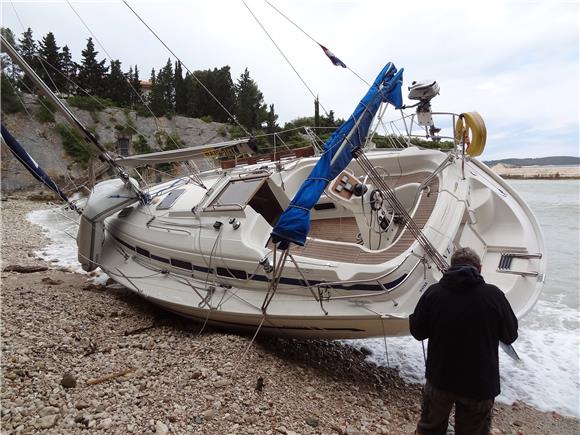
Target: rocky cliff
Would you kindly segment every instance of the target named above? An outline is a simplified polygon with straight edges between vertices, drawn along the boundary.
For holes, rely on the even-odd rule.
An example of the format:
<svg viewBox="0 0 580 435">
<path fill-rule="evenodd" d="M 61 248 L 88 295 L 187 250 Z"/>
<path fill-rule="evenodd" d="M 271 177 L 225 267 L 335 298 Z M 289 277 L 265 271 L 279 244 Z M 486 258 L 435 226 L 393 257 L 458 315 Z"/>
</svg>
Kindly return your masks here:
<svg viewBox="0 0 580 435">
<path fill-rule="evenodd" d="M 118 108 L 107 108 L 101 111 L 87 111 L 72 107 L 71 109 L 83 124 L 94 133 L 102 144 L 112 151 L 119 152 L 125 143 L 130 154 L 142 152 L 143 147 L 153 150 L 159 150 L 167 146 L 186 147 L 228 140 L 227 125 L 174 115 L 171 119 L 138 116 L 136 112 Z M 40 122 L 35 114 L 43 108 L 34 96 L 27 96 L 25 100 L 27 111 L 2 117 L 2 122 L 11 133 L 49 175 L 62 181 L 83 176 L 86 171 L 81 164 L 75 162 L 64 150 L 63 139 L 58 131 L 58 124 L 66 124 L 64 117 L 58 113 L 54 113 L 54 122 Z M 1 188 L 3 193 L 38 186 L 37 182 L 19 162 L 15 160 L 4 144 L 1 153 Z"/>
</svg>

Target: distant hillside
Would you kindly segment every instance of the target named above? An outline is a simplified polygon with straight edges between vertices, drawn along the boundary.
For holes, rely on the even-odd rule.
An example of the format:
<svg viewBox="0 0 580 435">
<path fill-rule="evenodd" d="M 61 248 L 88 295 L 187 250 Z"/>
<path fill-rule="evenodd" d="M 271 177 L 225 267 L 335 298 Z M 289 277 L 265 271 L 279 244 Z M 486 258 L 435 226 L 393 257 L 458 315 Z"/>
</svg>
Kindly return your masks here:
<svg viewBox="0 0 580 435">
<path fill-rule="evenodd" d="M 510 158 L 506 159 L 485 161 L 485 164 L 491 167 L 497 164 L 504 164 L 520 166 L 543 166 L 554 165 L 569 166 L 580 165 L 580 157 L 566 156 L 551 156 L 553 157 L 531 158 Z"/>
</svg>

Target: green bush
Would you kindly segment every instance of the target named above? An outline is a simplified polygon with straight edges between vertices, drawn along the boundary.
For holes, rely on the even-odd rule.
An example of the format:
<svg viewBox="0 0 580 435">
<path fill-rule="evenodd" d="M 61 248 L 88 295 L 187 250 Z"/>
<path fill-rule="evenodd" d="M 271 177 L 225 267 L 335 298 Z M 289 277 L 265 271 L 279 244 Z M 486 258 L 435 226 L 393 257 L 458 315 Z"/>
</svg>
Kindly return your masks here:
<svg viewBox="0 0 580 435">
<path fill-rule="evenodd" d="M 184 142 L 175 131 L 171 134 L 165 134 L 165 143 L 163 147 L 163 150 L 172 150 L 180 148 L 184 145 Z"/>
<path fill-rule="evenodd" d="M 143 104 L 139 104 L 135 106 L 136 115 L 142 117 L 149 118 L 147 117 L 152 117 L 154 116 L 148 108 Z"/>
<path fill-rule="evenodd" d="M 50 100 L 45 97 L 40 97 L 38 101 L 39 105 L 38 109 L 35 112 L 35 116 L 37 120 L 43 123 L 52 122 L 56 121 L 55 120 L 54 114 L 56 110 L 54 104 Z"/>
<path fill-rule="evenodd" d="M 107 107 L 114 107 L 114 102 L 107 98 L 103 98 L 95 96 L 87 96 L 75 95 L 67 98 L 67 103 L 70 105 L 77 108 L 93 112 L 102 110 Z"/>
<path fill-rule="evenodd" d="M 247 137 L 247 133 L 240 127 L 236 125 L 234 125 L 229 127 L 229 134 L 232 139 L 235 139 Z"/>
<path fill-rule="evenodd" d="M 224 126 L 220 126 L 217 130 L 217 134 L 222 137 L 226 137 L 228 133 L 226 128 Z"/>
<path fill-rule="evenodd" d="M 213 122 L 213 118 L 209 115 L 205 115 L 207 116 L 204 116 L 200 118 L 203 122 L 208 123 L 209 123 Z"/>
<path fill-rule="evenodd" d="M 144 154 L 149 153 L 153 151 L 151 147 L 149 145 L 146 138 L 141 134 L 139 134 L 137 139 L 133 141 L 132 146 L 133 144 L 133 150 L 134 150 L 136 154 Z"/>
<path fill-rule="evenodd" d="M 2 72 L 0 80 L 0 106 L 3 113 L 7 114 L 20 112 L 24 110 L 24 108 L 15 91 L 9 79 Z"/>
<path fill-rule="evenodd" d="M 54 114 L 49 108 L 44 105 L 41 105 L 34 113 L 35 117 L 38 121 L 42 123 L 55 122 L 55 119 Z"/>
<path fill-rule="evenodd" d="M 88 149 L 88 145 L 79 133 L 70 126 L 63 124 L 56 124 L 55 129 L 61 136 L 65 153 L 75 162 L 80 164 L 84 167 L 86 167 L 91 155 Z"/>
</svg>

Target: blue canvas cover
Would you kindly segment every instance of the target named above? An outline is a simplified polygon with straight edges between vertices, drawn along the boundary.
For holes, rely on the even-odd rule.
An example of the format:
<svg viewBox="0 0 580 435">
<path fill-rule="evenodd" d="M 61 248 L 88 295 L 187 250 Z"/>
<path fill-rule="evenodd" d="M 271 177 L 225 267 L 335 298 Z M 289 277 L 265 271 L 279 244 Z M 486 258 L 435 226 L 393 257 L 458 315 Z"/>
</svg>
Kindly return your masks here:
<svg viewBox="0 0 580 435">
<path fill-rule="evenodd" d="M 310 211 L 318 201 L 328 183 L 344 170 L 352 159 L 352 152 L 363 144 L 376 113 L 383 102 L 392 104 L 397 108 L 402 108 L 402 97 L 401 90 L 403 69 L 397 70 L 392 63 L 388 63 L 379 74 L 367 93 L 357 106 L 354 112 L 344 124 L 335 131 L 325 144 L 323 153 L 308 177 L 301 186 L 288 207 L 282 214 L 271 234 L 273 242 L 277 244 L 280 249 L 288 249 L 290 242 L 303 246 L 310 228 Z"/>
<path fill-rule="evenodd" d="M 62 192 L 56 184 L 32 158 L 27 152 L 8 131 L 2 123 L 1 128 L 1 134 L 2 138 L 12 153 L 35 178 L 40 181 L 53 191 L 63 200 L 69 203 L 67 196 Z"/>
</svg>

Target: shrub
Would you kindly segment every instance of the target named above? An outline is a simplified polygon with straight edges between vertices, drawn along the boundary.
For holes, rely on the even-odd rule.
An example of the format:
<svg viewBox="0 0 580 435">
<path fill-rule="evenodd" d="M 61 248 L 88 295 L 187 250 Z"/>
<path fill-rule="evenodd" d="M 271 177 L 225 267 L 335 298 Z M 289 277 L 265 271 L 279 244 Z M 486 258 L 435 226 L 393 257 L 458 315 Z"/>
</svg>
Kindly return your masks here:
<svg viewBox="0 0 580 435">
<path fill-rule="evenodd" d="M 165 141 L 165 143 L 163 147 L 163 150 L 172 150 L 180 148 L 184 143 L 184 142 L 175 131 L 171 134 L 166 134 Z"/>
<path fill-rule="evenodd" d="M 92 111 L 99 111 L 105 108 L 115 106 L 112 100 L 95 96 L 89 96 L 75 95 L 67 98 L 67 103 L 72 106 L 76 107 L 83 110 Z"/>
<path fill-rule="evenodd" d="M 213 118 L 209 115 L 205 115 L 207 116 L 204 116 L 200 118 L 203 122 L 208 123 L 209 123 L 213 122 Z"/>
<path fill-rule="evenodd" d="M 80 164 L 84 167 L 86 167 L 91 155 L 88 149 L 88 146 L 85 141 L 77 131 L 73 129 L 73 127 L 63 124 L 56 124 L 55 129 L 60 135 L 63 141 L 63 147 L 67 155 L 71 157 L 73 161 Z"/>
<path fill-rule="evenodd" d="M 7 114 L 20 112 L 24 110 L 21 102 L 18 98 L 14 89 L 9 79 L 2 72 L 0 80 L 0 106 L 3 113 Z"/>
<path fill-rule="evenodd" d="M 54 114 L 49 108 L 44 105 L 41 105 L 34 113 L 35 117 L 38 121 L 42 123 L 55 122 L 55 119 Z"/>
<path fill-rule="evenodd" d="M 133 150 L 134 150 L 136 154 L 144 154 L 149 153 L 153 151 L 151 147 L 149 145 L 146 138 L 141 134 L 139 134 L 137 139 L 133 141 Z"/>
<path fill-rule="evenodd" d="M 225 127 L 224 126 L 220 126 L 217 130 L 217 134 L 222 137 L 226 137 L 227 135 L 227 131 Z"/>
<path fill-rule="evenodd" d="M 43 123 L 54 122 L 55 120 L 54 114 L 56 109 L 53 103 L 45 97 L 40 97 L 38 101 L 39 103 L 39 107 L 35 112 L 35 116 L 37 120 Z"/>
<path fill-rule="evenodd" d="M 145 117 L 152 117 L 154 116 L 148 108 L 143 104 L 139 104 L 135 106 L 136 115 L 138 116 Z"/>
</svg>

